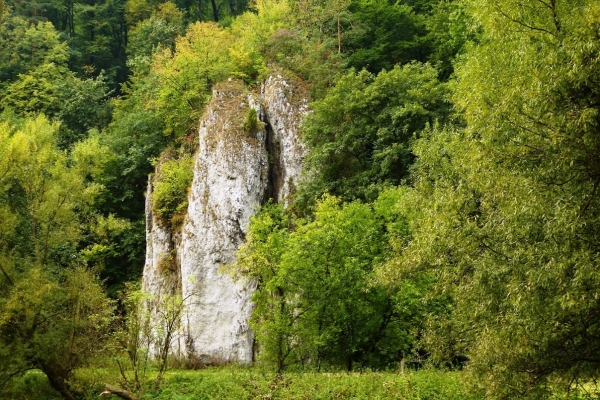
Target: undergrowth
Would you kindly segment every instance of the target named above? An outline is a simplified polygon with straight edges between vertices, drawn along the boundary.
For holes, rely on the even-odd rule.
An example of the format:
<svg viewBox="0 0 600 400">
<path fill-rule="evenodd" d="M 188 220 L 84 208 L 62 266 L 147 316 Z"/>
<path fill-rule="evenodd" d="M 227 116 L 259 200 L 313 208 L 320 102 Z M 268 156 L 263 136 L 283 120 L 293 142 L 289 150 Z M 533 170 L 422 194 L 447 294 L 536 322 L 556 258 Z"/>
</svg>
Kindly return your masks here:
<svg viewBox="0 0 600 400">
<path fill-rule="evenodd" d="M 172 370 L 167 373 L 162 384 L 158 389 L 149 383 L 137 397 L 141 400 L 191 400 L 214 399 L 224 400 L 265 399 L 307 399 L 314 400 L 337 399 L 375 399 L 430 400 L 482 400 L 486 398 L 469 392 L 465 384 L 466 374 L 458 371 L 451 372 L 425 368 L 418 371 L 409 371 L 403 374 L 395 372 L 356 372 L 350 373 L 340 372 L 332 373 L 302 372 L 279 375 L 256 366 L 247 368 L 232 366 L 212 367 L 199 370 Z M 61 399 L 60 395 L 51 388 L 44 374 L 40 371 L 35 370 L 13 380 L 0 395 L 0 399 L 56 400 Z M 83 399 L 96 399 L 103 389 L 103 383 L 117 384 L 118 371 L 107 369 L 96 369 L 88 368 L 79 372 L 77 377 L 86 388 Z M 590 394 L 573 392 L 568 394 L 554 395 L 548 400 L 586 400 L 599 398 Z M 157 371 L 149 371 L 151 376 Z"/>
<path fill-rule="evenodd" d="M 198 371 L 179 371 L 170 373 L 159 392 L 147 393 L 145 398 L 161 400 L 222 399 L 366 399 L 443 400 L 462 400 L 468 397 L 463 387 L 460 373 L 429 370 L 407 373 L 408 374 L 370 372 L 366 373 L 289 373 L 282 375 L 263 371 L 258 368 L 220 368 Z"/>
</svg>

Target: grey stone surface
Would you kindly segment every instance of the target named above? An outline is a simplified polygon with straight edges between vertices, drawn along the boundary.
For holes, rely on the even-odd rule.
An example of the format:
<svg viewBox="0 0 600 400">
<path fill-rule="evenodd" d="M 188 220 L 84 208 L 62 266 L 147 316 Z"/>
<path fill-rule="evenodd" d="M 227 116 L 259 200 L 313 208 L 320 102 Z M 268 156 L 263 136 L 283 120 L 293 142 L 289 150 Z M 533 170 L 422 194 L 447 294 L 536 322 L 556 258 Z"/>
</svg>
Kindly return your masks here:
<svg viewBox="0 0 600 400">
<path fill-rule="evenodd" d="M 237 248 L 244 242 L 250 218 L 268 198 L 287 204 L 298 182 L 306 150 L 298 134 L 299 123 L 308 110 L 306 92 L 296 83 L 291 83 L 280 74 L 274 73 L 265 80 L 258 95 L 249 91 L 240 82 L 230 81 L 216 86 L 199 127 L 199 149 L 196 158 L 187 214 L 180 231 L 172 232 L 161 225 L 152 214 L 150 199 L 152 185 L 149 181 L 147 196 L 147 250 L 142 287 L 153 296 L 180 291 L 186 305 L 181 328 L 173 347 L 174 353 L 199 360 L 204 364 L 230 362 L 251 363 L 253 356 L 253 337 L 248 324 L 253 307 L 250 297 L 257 284 L 248 280 L 235 280 L 223 271 L 222 265 L 235 262 Z M 243 128 L 249 108 L 254 108 L 264 123 L 249 132 Z M 177 266 L 174 270 L 165 271 L 160 265 L 169 254 L 174 255 Z"/>
</svg>

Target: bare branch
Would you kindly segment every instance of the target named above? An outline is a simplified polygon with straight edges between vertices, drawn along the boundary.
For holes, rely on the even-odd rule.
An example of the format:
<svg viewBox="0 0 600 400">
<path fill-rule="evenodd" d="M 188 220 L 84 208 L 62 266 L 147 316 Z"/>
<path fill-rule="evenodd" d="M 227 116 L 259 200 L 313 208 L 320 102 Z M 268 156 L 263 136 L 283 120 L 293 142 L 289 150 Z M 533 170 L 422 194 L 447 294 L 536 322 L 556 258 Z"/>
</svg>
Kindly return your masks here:
<svg viewBox="0 0 600 400">
<path fill-rule="evenodd" d="M 105 384 L 105 386 L 104 391 L 98 396 L 100 397 L 108 395 L 114 395 L 127 400 L 137 400 L 137 399 L 134 394 L 128 391 L 115 386 L 109 384 Z"/>
</svg>

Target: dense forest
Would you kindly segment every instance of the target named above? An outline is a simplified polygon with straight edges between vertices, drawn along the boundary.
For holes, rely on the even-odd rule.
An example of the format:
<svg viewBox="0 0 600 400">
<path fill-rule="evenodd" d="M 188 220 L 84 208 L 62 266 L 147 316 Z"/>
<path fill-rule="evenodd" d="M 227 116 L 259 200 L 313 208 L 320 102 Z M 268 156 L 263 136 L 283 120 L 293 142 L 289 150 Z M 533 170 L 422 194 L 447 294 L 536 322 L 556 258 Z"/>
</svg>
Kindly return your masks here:
<svg viewBox="0 0 600 400">
<path fill-rule="evenodd" d="M 311 112 L 302 122 L 302 137 L 309 150 L 303 178 L 289 207 L 268 202 L 253 217 L 236 263 L 226 267 L 231 274 L 257 280 L 251 324 L 258 344 L 257 363 L 277 373 L 396 370 L 404 364 L 441 370 L 462 370 L 461 381 L 474 399 L 598 398 L 600 371 L 600 228 L 600 57 L 600 2 L 593 0 L 204 0 L 0 0 L 0 397 L 15 398 L 30 371 L 41 371 L 54 391 L 67 400 L 98 396 L 97 382 L 86 378 L 85 371 L 107 367 L 129 396 L 159 390 L 167 368 L 178 363 L 166 356 L 151 361 L 142 342 L 144 293 L 139 290 L 145 247 L 144 193 L 149 174 L 162 164 L 153 198 L 155 211 L 167 223 L 176 224 L 185 208 L 199 121 L 215 84 L 233 77 L 256 89 L 274 67 L 305 82 L 312 96 Z"/>
</svg>

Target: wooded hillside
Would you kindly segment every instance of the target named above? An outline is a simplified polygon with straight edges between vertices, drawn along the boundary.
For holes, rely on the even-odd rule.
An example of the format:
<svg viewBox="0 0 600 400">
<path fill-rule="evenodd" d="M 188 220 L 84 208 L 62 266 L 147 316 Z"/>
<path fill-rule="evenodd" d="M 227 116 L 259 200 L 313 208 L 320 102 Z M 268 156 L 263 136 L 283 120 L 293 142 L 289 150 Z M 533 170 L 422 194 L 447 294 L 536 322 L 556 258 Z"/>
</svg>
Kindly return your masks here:
<svg viewBox="0 0 600 400">
<path fill-rule="evenodd" d="M 276 372 L 394 370 L 408 363 L 442 369 L 465 369 L 465 381 L 474 399 L 597 398 L 600 361 L 600 202 L 600 2 L 593 0 L 259 0 L 163 1 L 147 0 L 0 0 L 0 395 L 14 396 L 16 382 L 32 370 L 42 370 L 52 387 L 65 399 L 90 397 L 91 385 L 77 373 L 116 360 L 112 367 L 122 386 L 140 396 L 148 387 L 145 371 L 153 365 L 140 338 L 153 333 L 143 309 L 144 294 L 135 288 L 144 262 L 144 193 L 148 176 L 160 158 L 164 161 L 155 203 L 166 223 L 176 223 L 186 201 L 199 122 L 214 85 L 229 78 L 239 79 L 257 89 L 270 68 L 279 68 L 307 83 L 313 99 L 301 130 L 308 149 L 304 177 L 288 208 L 268 201 L 253 218 L 236 263 L 225 268 L 233 275 L 256 278 L 255 309 L 251 323 L 257 339 L 257 363 Z M 154 389 L 160 388 L 168 362 L 159 359 Z M 174 324 L 181 315 L 174 297 L 168 309 Z"/>
</svg>

